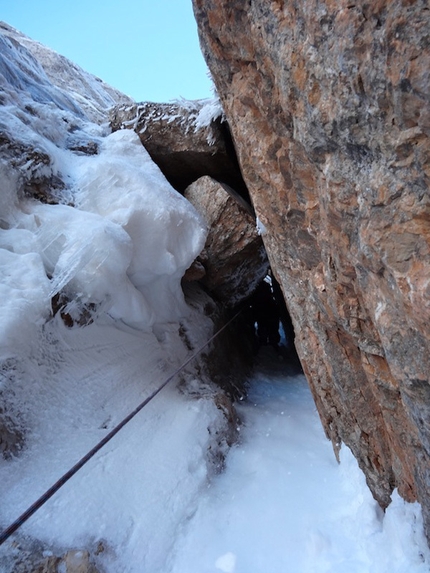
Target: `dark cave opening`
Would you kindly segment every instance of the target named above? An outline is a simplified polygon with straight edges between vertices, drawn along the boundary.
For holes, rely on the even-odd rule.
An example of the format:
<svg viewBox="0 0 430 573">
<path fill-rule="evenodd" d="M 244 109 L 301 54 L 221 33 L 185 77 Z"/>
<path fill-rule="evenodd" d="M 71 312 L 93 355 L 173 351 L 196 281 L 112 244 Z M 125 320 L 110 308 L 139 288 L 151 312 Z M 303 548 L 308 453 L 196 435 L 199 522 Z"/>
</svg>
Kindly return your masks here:
<svg viewBox="0 0 430 573">
<path fill-rule="evenodd" d="M 299 360 L 294 343 L 295 336 L 294 327 L 279 284 L 269 268 L 269 273 L 257 286 L 252 295 L 245 300 L 241 305 L 243 317 L 241 321 L 244 332 L 251 344 L 253 357 L 257 357 L 262 347 L 268 346 L 272 348 L 274 359 L 281 359 L 301 369 Z"/>
</svg>

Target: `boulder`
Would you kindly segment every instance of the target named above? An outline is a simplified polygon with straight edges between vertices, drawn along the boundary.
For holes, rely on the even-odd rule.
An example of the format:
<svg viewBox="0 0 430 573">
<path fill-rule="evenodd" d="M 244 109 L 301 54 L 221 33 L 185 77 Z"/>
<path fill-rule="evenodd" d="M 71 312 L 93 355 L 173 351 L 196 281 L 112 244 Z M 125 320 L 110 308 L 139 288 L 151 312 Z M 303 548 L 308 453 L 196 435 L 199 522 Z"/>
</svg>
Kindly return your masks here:
<svg viewBox="0 0 430 573">
<path fill-rule="evenodd" d="M 69 550 L 65 555 L 63 559 L 65 564 L 66 573 L 99 573 L 95 566 L 91 563 L 90 559 L 90 555 L 88 551 L 76 550 Z"/>
<path fill-rule="evenodd" d="M 56 553 L 38 541 L 28 536 L 23 536 L 17 535 L 11 544 L 9 551 L 2 556 L 2 573 L 80 573 L 100 573 L 100 569 L 96 566 L 94 562 L 99 554 L 105 550 L 103 542 L 99 542 L 92 554 L 84 549 L 80 550 L 72 549 L 61 555 L 61 551 Z"/>
<path fill-rule="evenodd" d="M 174 188 L 182 192 L 192 183 L 202 176 L 207 175 L 230 186 L 249 202 L 249 195 L 241 174 L 227 123 L 223 119 L 222 110 L 217 100 L 205 100 L 189 101 L 183 100 L 182 102 L 167 104 L 146 102 L 132 105 L 119 105 L 112 110 L 110 122 L 113 132 L 122 129 L 134 129 L 153 160 L 159 167 Z"/>
<path fill-rule="evenodd" d="M 228 306 L 234 306 L 249 296 L 268 271 L 268 262 L 263 243 L 257 231 L 255 220 L 250 213 L 227 192 L 220 183 L 205 175 L 187 188 L 185 192 L 185 196 L 205 219 L 208 225 L 208 235 L 204 250 L 200 257 L 200 263 L 204 266 L 206 273 L 201 282 L 214 297 Z"/>
<path fill-rule="evenodd" d="M 430 16 L 427 1 L 334 2 L 330 0 L 279 1 L 193 0 L 202 48 L 229 123 L 243 174 L 258 217 L 266 229 L 264 240 L 272 268 L 281 285 L 295 328 L 298 354 L 311 387 L 324 428 L 337 453 L 343 441 L 352 449 L 376 499 L 385 507 L 395 486 L 407 501 L 420 500 L 427 530 L 430 534 L 430 268 L 430 111 L 430 49 L 428 39 Z"/>
</svg>

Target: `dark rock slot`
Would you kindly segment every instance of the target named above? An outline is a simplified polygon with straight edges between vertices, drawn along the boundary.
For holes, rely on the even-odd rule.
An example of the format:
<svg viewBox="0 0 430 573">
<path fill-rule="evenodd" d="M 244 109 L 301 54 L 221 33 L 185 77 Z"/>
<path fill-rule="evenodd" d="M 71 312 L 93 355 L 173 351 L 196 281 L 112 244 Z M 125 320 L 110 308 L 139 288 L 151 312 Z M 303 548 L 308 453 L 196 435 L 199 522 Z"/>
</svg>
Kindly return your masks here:
<svg viewBox="0 0 430 573">
<path fill-rule="evenodd" d="M 202 102 L 188 102 L 173 104 L 146 103 L 117 106 L 111 113 L 111 130 L 133 129 L 154 161 L 174 188 L 186 197 L 206 220 L 208 227 L 208 236 L 204 250 L 185 274 L 183 285 L 186 291 L 189 284 L 198 283 L 228 315 L 240 308 L 244 309 L 236 323 L 217 346 L 222 355 L 213 357 L 207 364 L 218 364 L 211 374 L 233 398 L 241 393 L 231 380 L 240 378 L 239 371 L 245 372 L 255 357 L 259 344 L 265 344 L 260 328 L 260 343 L 255 328 L 257 307 L 261 323 L 269 323 L 270 308 L 256 302 L 255 291 L 269 272 L 269 264 L 264 244 L 256 226 L 256 216 L 240 167 L 229 125 L 222 117 L 215 118 L 207 126 L 198 126 L 197 119 L 202 109 Z M 272 298 L 277 318 L 272 319 L 277 334 L 281 324 L 286 338 L 281 347 L 276 348 L 277 353 L 300 368 L 294 344 L 294 329 L 278 281 L 272 276 Z M 219 371 L 219 363 L 226 367 Z M 315 249 L 313 244 L 310 249 L 313 255 Z"/>
</svg>

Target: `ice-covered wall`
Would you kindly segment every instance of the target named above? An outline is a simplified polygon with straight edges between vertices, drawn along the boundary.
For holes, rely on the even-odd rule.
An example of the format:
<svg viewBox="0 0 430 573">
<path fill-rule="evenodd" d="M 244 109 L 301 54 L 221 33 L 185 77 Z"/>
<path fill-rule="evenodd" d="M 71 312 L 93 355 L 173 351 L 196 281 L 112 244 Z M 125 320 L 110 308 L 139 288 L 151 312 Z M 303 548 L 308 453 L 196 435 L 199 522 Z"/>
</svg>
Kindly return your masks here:
<svg viewBox="0 0 430 573">
<path fill-rule="evenodd" d="M 0 208 L 0 257 L 2 272 L 2 354 L 6 354 L 22 336 L 23 324 L 34 327 L 51 316 L 51 298 L 61 292 L 69 302 L 67 309 L 73 320 L 85 308 L 90 308 L 94 318 L 107 317 L 137 329 L 150 330 L 154 324 L 177 320 L 187 313 L 180 284 L 181 277 L 203 247 L 206 234 L 205 224 L 190 204 L 172 188 L 140 143 L 138 136 L 132 130 L 109 134 L 107 128 L 91 122 L 87 115 L 88 101 L 106 115 L 107 109 L 100 108 L 100 98 L 92 100 L 92 91 L 86 92 L 87 105 L 81 108 L 82 98 L 53 84 L 39 63 L 27 49 L 29 42 L 3 26 L 0 31 L 0 82 L 3 89 L 0 109 Z M 57 57 L 57 65 L 64 64 L 62 79 L 69 74 L 67 60 Z M 83 72 L 85 84 L 98 84 L 96 79 Z M 37 52 L 46 62 L 48 50 L 39 46 Z M 111 100 L 105 93 L 104 104 Z"/>
</svg>

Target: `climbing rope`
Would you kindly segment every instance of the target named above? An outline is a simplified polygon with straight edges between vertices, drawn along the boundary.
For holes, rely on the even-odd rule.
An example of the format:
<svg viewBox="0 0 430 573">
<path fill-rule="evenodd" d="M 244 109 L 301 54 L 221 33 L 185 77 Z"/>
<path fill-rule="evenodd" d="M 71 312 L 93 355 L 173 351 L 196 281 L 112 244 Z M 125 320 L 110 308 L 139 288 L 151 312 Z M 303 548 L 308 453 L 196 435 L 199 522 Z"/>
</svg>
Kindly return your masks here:
<svg viewBox="0 0 430 573">
<path fill-rule="evenodd" d="M 70 469 L 42 495 L 8 527 L 4 531 L 0 533 L 0 546 L 14 533 L 39 509 L 67 482 L 102 448 L 151 401 L 157 396 L 178 373 L 182 370 L 207 346 L 228 326 L 233 322 L 242 311 L 238 311 L 232 318 L 201 346 L 155 390 L 99 442 Z"/>
</svg>

